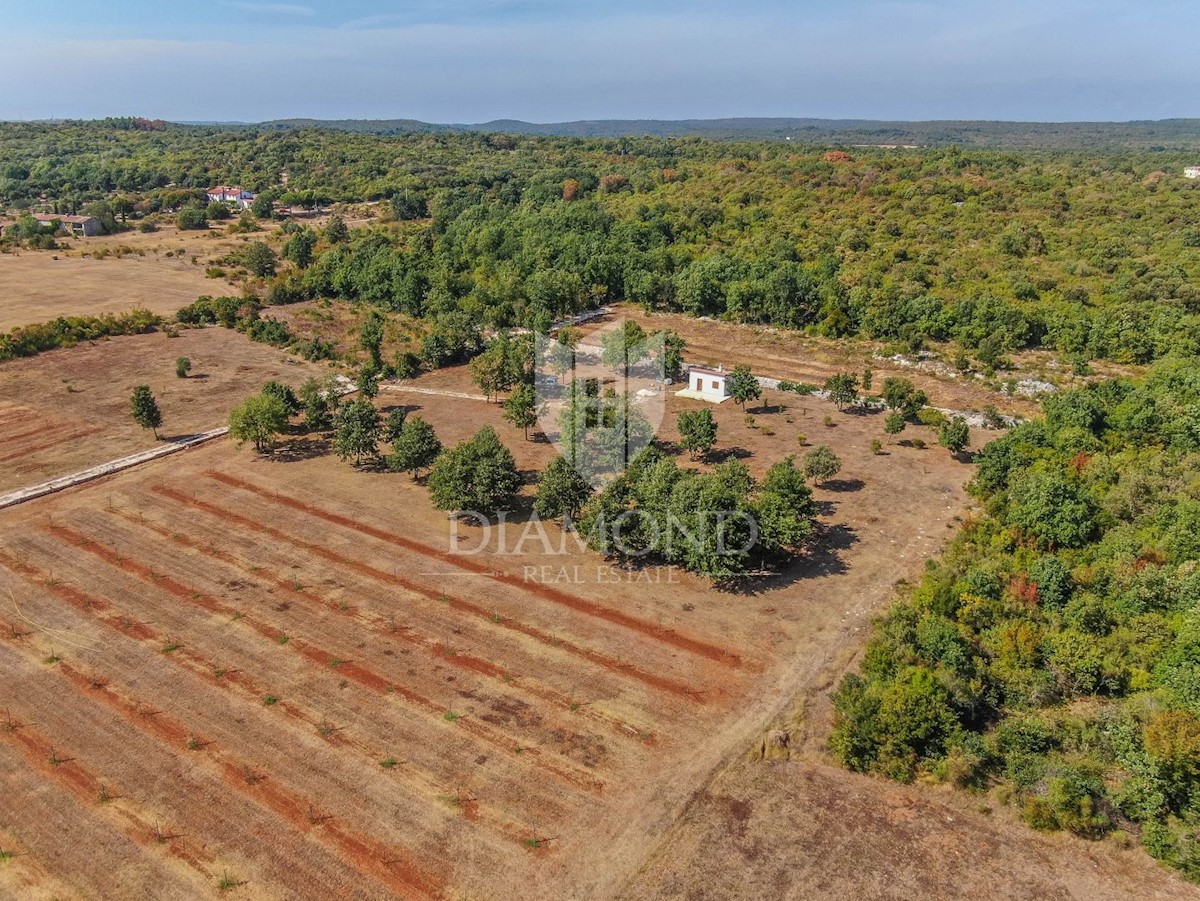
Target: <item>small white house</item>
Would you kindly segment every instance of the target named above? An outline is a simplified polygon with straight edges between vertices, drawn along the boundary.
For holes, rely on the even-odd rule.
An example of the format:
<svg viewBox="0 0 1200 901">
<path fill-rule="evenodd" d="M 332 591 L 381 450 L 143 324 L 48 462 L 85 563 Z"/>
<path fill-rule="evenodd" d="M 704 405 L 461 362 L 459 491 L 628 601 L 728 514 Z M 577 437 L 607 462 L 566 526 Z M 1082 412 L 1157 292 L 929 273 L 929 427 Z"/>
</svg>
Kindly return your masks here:
<svg viewBox="0 0 1200 901">
<path fill-rule="evenodd" d="M 687 387 L 677 392 L 677 396 L 707 401 L 713 403 L 721 403 L 730 397 L 727 382 L 729 373 L 722 368 L 712 369 L 697 367 L 689 369 Z"/>
<path fill-rule="evenodd" d="M 1195 179 L 1200 179 L 1200 166 L 1192 166 L 1184 168 L 1184 178 Z"/>
<path fill-rule="evenodd" d="M 208 189 L 207 196 L 210 202 L 233 203 L 239 208 L 246 209 L 252 204 L 256 196 L 253 192 L 249 192 L 238 186 L 226 186 L 223 185 Z"/>
</svg>

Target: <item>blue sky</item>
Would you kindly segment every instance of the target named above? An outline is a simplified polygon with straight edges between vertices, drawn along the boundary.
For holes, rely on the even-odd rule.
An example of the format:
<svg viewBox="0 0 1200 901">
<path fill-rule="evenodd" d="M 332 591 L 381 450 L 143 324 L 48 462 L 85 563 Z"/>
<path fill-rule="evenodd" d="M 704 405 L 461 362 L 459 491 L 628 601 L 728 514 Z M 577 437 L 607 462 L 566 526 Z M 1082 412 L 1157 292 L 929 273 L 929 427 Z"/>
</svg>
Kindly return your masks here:
<svg viewBox="0 0 1200 901">
<path fill-rule="evenodd" d="M 442 122 L 475 122 L 495 118 L 553 121 L 590 118 L 674 118 L 740 116 L 810 116 L 840 118 L 992 118 L 1048 120 L 1114 120 L 1200 116 L 1200 64 L 1194 2 L 1102 0 L 980 0 L 792 0 L 643 0 L 435 0 L 258 2 L 254 0 L 4 0 L 5 47 L 0 60 L 0 118 L 91 117 L 134 114 L 178 120 L 253 120 L 297 116 L 325 118 L 413 118 Z"/>
</svg>

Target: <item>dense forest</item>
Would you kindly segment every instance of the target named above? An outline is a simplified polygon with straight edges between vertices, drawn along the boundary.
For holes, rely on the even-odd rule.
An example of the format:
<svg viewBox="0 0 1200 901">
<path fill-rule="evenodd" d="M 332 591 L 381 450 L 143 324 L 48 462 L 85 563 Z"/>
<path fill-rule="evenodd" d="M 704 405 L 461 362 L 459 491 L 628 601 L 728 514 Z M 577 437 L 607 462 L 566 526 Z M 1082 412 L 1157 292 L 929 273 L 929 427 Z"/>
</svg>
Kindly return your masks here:
<svg viewBox="0 0 1200 901">
<path fill-rule="evenodd" d="M 1200 881 L 1200 571 L 1200 371 L 1193 360 L 1159 363 L 1142 382 L 1112 380 L 1047 399 L 1044 419 L 1019 426 L 982 450 L 973 490 L 985 507 L 984 515 L 968 523 L 940 562 L 929 561 L 923 580 L 877 624 L 858 675 L 847 676 L 835 695 L 837 722 L 830 745 L 849 767 L 906 780 L 923 775 L 978 789 L 999 785 L 999 796 L 1016 802 L 1030 825 L 1096 837 L 1119 831 L 1126 839 L 1136 835 L 1153 855 Z"/>
<path fill-rule="evenodd" d="M 480 325 L 534 324 L 605 301 L 629 299 L 647 306 L 806 330 L 834 337 L 861 335 L 915 348 L 927 341 L 957 341 L 986 368 L 1001 366 L 1006 352 L 1044 345 L 1074 359 L 1101 358 L 1137 363 L 1200 349 L 1200 227 L 1196 215 L 1200 182 L 1181 177 L 1191 155 L 1165 152 L 1004 152 L 957 148 L 816 150 L 773 142 L 718 142 L 689 138 L 574 138 L 448 133 L 383 136 L 335 131 L 173 126 L 141 120 L 114 120 L 104 124 L 0 125 L 0 201 L 11 207 L 50 206 L 65 212 L 101 202 L 136 217 L 173 210 L 213 183 L 237 183 L 288 206 L 382 200 L 388 220 L 337 242 L 322 241 L 302 271 L 281 272 L 275 301 L 336 294 L 427 317 L 466 315 Z"/>
</svg>

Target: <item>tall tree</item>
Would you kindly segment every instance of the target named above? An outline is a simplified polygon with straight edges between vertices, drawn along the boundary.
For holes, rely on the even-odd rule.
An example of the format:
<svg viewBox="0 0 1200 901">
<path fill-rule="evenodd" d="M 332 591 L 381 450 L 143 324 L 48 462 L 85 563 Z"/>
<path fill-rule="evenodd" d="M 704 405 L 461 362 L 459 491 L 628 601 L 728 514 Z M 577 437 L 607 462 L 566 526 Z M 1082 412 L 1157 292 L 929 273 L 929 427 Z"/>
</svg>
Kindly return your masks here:
<svg viewBox="0 0 1200 901">
<path fill-rule="evenodd" d="M 303 228 L 292 235 L 285 244 L 283 250 L 283 257 L 292 262 L 300 269 L 306 269 L 312 264 L 314 257 L 314 249 L 318 240 L 315 232 L 309 228 Z"/>
<path fill-rule="evenodd" d="M 534 509 L 538 516 L 544 519 L 555 518 L 574 518 L 583 507 L 591 495 L 592 487 L 564 456 L 556 456 L 546 468 L 539 479 Z"/>
<path fill-rule="evenodd" d="M 969 426 L 964 418 L 956 416 L 941 426 L 938 433 L 939 443 L 953 454 L 959 454 L 969 445 L 970 439 Z"/>
<path fill-rule="evenodd" d="M 393 441 L 391 453 L 388 459 L 388 467 L 395 472 L 408 471 L 416 479 L 421 469 L 430 467 L 442 451 L 442 446 L 435 433 L 433 427 L 419 416 L 413 416 L 405 421 L 399 433 Z"/>
<path fill-rule="evenodd" d="M 242 253 L 242 261 L 249 271 L 254 275 L 261 278 L 267 278 L 275 275 L 277 264 L 277 255 L 264 241 L 250 242 Z"/>
<path fill-rule="evenodd" d="M 906 420 L 903 414 L 896 412 L 891 412 L 886 417 L 884 423 L 884 430 L 887 435 L 894 436 L 900 434 L 906 428 Z"/>
<path fill-rule="evenodd" d="M 499 343 L 494 343 L 487 350 L 473 359 L 468 365 L 474 382 L 484 393 L 489 402 L 496 395 L 512 386 L 514 382 L 511 362 L 506 351 L 506 347 Z"/>
<path fill-rule="evenodd" d="M 718 427 L 710 409 L 699 410 L 681 411 L 678 416 L 678 427 L 681 437 L 680 445 L 690 453 L 691 459 L 695 460 L 699 456 L 705 456 L 716 444 Z"/>
<path fill-rule="evenodd" d="M 157 429 L 162 423 L 162 416 L 154 396 L 149 386 L 141 385 L 135 388 L 131 397 L 132 415 L 136 423 L 142 427 L 151 429 L 155 439 L 158 440 Z"/>
<path fill-rule="evenodd" d="M 382 348 L 384 337 L 384 319 L 378 311 L 372 309 L 360 329 L 359 340 L 359 347 L 368 352 L 372 366 L 377 370 L 381 370 L 383 366 Z"/>
<path fill-rule="evenodd" d="M 308 429 L 316 431 L 331 428 L 333 415 L 338 402 L 336 391 L 333 385 L 311 378 L 301 386 L 299 398 L 305 417 L 305 424 Z"/>
<path fill-rule="evenodd" d="M 804 472 L 806 476 L 817 482 L 826 482 L 841 471 L 842 463 L 840 459 L 832 449 L 825 445 L 819 445 L 808 452 L 804 459 Z"/>
<path fill-rule="evenodd" d="M 761 397 L 762 391 L 760 384 L 748 365 L 742 365 L 734 367 L 727 380 L 727 386 L 731 396 L 745 411 L 747 402 Z"/>
<path fill-rule="evenodd" d="M 484 514 L 490 514 L 510 506 L 521 483 L 512 454 L 501 442 L 495 431 L 489 426 L 485 426 L 472 438 L 442 453 L 433 465 L 428 482 L 432 501 L 437 508 L 448 511 L 472 511 Z"/>
<path fill-rule="evenodd" d="M 277 396 L 265 392 L 246 399 L 231 411 L 228 422 L 230 436 L 240 444 L 248 440 L 253 442 L 256 450 L 261 453 L 270 448 L 279 434 L 287 427 L 289 412 L 284 402 Z"/>
<path fill-rule="evenodd" d="M 504 418 L 518 428 L 523 428 L 526 441 L 529 437 L 529 429 L 538 423 L 538 405 L 536 392 L 532 386 L 523 382 L 516 387 L 504 404 Z"/>
<path fill-rule="evenodd" d="M 339 216 L 335 215 L 330 220 L 324 232 L 325 239 L 330 245 L 343 243 L 349 239 L 349 231 L 343 219 Z"/>
<path fill-rule="evenodd" d="M 856 402 L 858 398 L 858 377 L 852 373 L 838 373 L 829 377 L 824 384 L 824 389 L 829 395 L 830 399 L 834 401 L 839 411 Z"/>
<path fill-rule="evenodd" d="M 360 464 L 364 456 L 372 457 L 377 455 L 380 429 L 380 418 L 377 410 L 370 400 L 359 398 L 342 405 L 334 419 L 334 448 L 339 457 L 344 460 L 354 457 L 356 465 Z"/>
</svg>

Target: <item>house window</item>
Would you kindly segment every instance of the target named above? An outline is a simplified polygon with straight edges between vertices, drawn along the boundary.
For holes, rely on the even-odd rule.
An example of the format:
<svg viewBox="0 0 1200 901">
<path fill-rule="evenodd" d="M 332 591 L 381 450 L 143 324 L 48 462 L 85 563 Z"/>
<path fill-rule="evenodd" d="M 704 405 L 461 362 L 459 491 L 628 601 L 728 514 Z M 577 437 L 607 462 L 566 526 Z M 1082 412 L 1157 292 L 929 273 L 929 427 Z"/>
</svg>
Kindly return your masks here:
<svg viewBox="0 0 1200 901">
<path fill-rule="evenodd" d="M 720 383 L 716 380 L 715 379 L 712 383 L 712 388 L 715 390 L 719 390 L 720 386 Z"/>
</svg>

